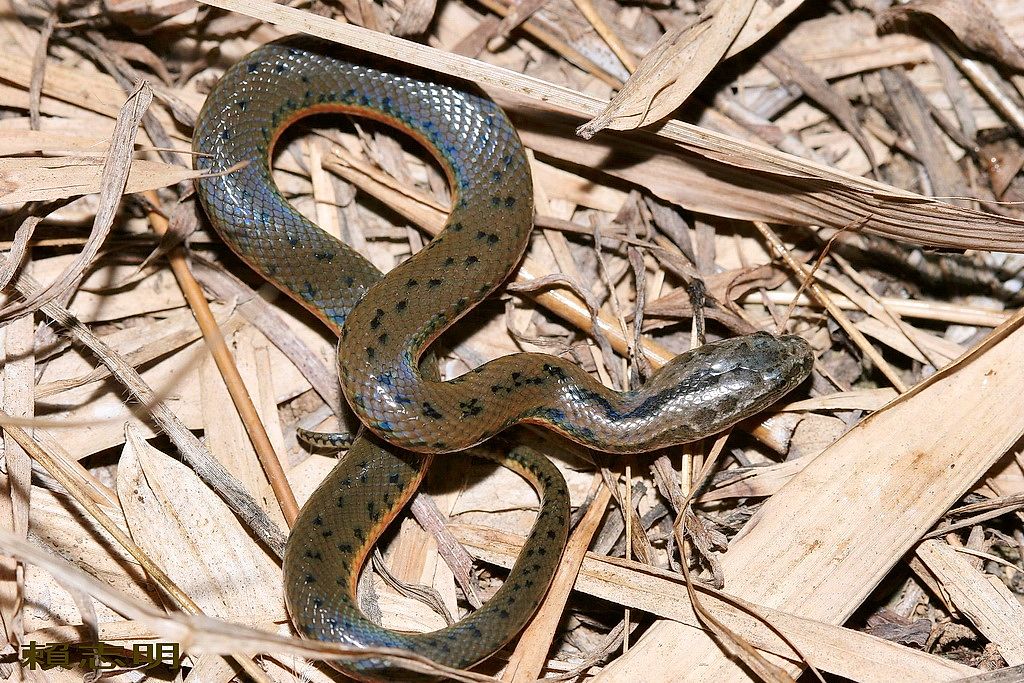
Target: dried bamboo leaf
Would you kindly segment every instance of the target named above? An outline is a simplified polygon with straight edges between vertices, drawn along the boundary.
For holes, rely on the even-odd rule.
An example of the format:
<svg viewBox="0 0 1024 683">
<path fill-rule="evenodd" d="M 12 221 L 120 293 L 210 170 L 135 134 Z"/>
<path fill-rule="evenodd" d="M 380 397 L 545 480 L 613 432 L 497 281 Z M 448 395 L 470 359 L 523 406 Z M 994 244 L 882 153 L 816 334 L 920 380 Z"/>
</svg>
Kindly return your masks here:
<svg viewBox="0 0 1024 683">
<path fill-rule="evenodd" d="M 280 569 L 245 531 L 232 512 L 190 469 L 149 445 L 132 425 L 126 425 L 126 442 L 118 466 L 117 490 L 132 537 L 189 596 L 209 615 L 252 624 L 286 619 Z"/>
<path fill-rule="evenodd" d="M 58 158 L 42 158 L 19 157 L 0 160 L 0 206 L 12 206 L 34 201 L 51 201 L 100 192 L 103 184 L 103 166 L 102 161 L 70 157 Z M 172 186 L 177 183 L 198 177 L 198 172 L 176 165 L 144 160 L 129 160 L 124 163 L 128 171 L 122 194 L 130 194 Z"/>
<path fill-rule="evenodd" d="M 747 20 L 756 0 L 722 0 L 717 6 L 714 16 L 684 29 L 669 30 L 643 59 L 615 97 L 601 113 L 577 129 L 578 135 L 588 139 L 604 128 L 629 130 L 658 121 L 668 116 L 686 100 L 721 60 Z"/>
</svg>

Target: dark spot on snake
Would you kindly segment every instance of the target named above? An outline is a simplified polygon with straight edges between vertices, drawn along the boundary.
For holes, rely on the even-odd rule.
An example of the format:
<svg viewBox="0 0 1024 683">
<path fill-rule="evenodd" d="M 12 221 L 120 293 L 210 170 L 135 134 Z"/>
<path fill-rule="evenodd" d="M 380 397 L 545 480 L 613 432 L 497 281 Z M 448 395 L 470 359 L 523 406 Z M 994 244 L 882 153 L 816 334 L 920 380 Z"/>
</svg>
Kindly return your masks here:
<svg viewBox="0 0 1024 683">
<path fill-rule="evenodd" d="M 443 419 L 443 415 L 439 412 L 428 402 L 424 402 L 422 406 L 422 411 L 425 416 L 434 419 Z"/>
<path fill-rule="evenodd" d="M 341 543 L 337 545 L 338 550 L 343 553 L 350 553 L 354 550 L 350 543 Z"/>
<path fill-rule="evenodd" d="M 332 262 L 335 255 L 333 252 L 314 252 L 314 257 L 319 261 L 325 261 L 329 263 Z"/>
<path fill-rule="evenodd" d="M 334 533 L 332 529 L 327 529 L 322 532 L 322 536 L 323 538 L 327 538 L 331 537 Z"/>
<path fill-rule="evenodd" d="M 546 549 L 542 547 L 537 549 L 537 554 L 541 555 L 545 555 L 546 553 Z"/>
<path fill-rule="evenodd" d="M 463 224 L 460 222 L 456 222 L 449 228 L 454 232 L 461 232 L 464 228 Z"/>
<path fill-rule="evenodd" d="M 553 540 L 555 539 L 557 535 L 554 530 L 547 530 L 546 535 L 549 540 Z"/>
<path fill-rule="evenodd" d="M 389 337 L 387 333 L 383 333 L 377 337 L 380 344 L 384 345 L 387 344 Z"/>
<path fill-rule="evenodd" d="M 376 329 L 379 327 L 384 316 L 384 310 L 379 308 L 376 310 L 374 318 L 371 320 L 370 325 L 372 329 Z"/>
<path fill-rule="evenodd" d="M 461 417 L 464 418 L 475 416 L 483 412 L 483 406 L 479 405 L 479 401 L 477 398 L 473 398 L 467 401 L 461 402 L 460 401 Z"/>
<path fill-rule="evenodd" d="M 497 234 L 492 233 L 487 235 L 487 240 L 490 245 L 494 245 L 501 240 Z"/>
<path fill-rule="evenodd" d="M 418 281 L 414 278 L 410 278 L 406 283 L 405 286 L 407 289 L 411 289 L 416 287 L 418 285 Z"/>
<path fill-rule="evenodd" d="M 299 241 L 298 237 L 297 236 L 289 235 L 287 239 L 288 239 L 290 246 L 294 247 L 298 245 Z"/>
<path fill-rule="evenodd" d="M 344 498 L 343 496 L 339 496 L 336 500 L 336 507 L 340 508 L 344 507 Z"/>
<path fill-rule="evenodd" d="M 354 286 L 355 281 L 354 277 L 350 276 L 347 276 L 344 281 L 346 286 L 346 287 L 350 287 Z"/>
<path fill-rule="evenodd" d="M 278 63 L 280 64 L 275 65 L 275 71 L 278 73 L 282 73 L 287 70 L 287 66 L 284 64 Z"/>
<path fill-rule="evenodd" d="M 324 602 L 322 598 L 318 597 L 314 597 L 312 600 L 313 605 L 316 609 L 322 607 L 323 603 Z"/>
<path fill-rule="evenodd" d="M 313 559 L 320 561 L 322 561 L 322 554 L 318 551 L 306 550 L 305 555 L 306 558 Z"/>
<path fill-rule="evenodd" d="M 428 288 L 433 289 L 439 287 L 443 283 L 443 279 L 433 278 L 428 281 Z"/>
<path fill-rule="evenodd" d="M 377 521 L 379 518 L 379 513 L 377 512 L 375 503 L 372 499 L 367 502 L 367 510 L 368 514 L 373 521 Z"/>
<path fill-rule="evenodd" d="M 262 64 L 261 62 L 254 62 L 247 65 L 247 69 L 249 73 L 254 73 L 259 70 L 259 69 Z"/>
<path fill-rule="evenodd" d="M 524 581 L 524 585 L 528 588 L 532 586 L 534 582 L 532 579 L 528 579 Z"/>
<path fill-rule="evenodd" d="M 506 208 L 513 208 L 516 202 L 516 198 L 512 196 L 505 197 L 504 203 Z"/>
<path fill-rule="evenodd" d="M 249 104 L 249 100 L 240 100 L 236 102 L 236 106 L 238 107 L 240 111 L 244 112 Z"/>
<path fill-rule="evenodd" d="M 323 520 L 321 516 L 317 515 L 311 523 L 315 526 L 320 526 L 323 524 Z"/>
<path fill-rule="evenodd" d="M 354 527 L 353 530 L 353 534 L 355 538 L 356 538 L 361 542 L 365 542 L 366 537 L 365 532 L 361 527 Z"/>
<path fill-rule="evenodd" d="M 401 312 L 405 310 L 408 304 L 408 300 L 401 300 L 395 304 L 395 308 L 397 312 Z"/>
<path fill-rule="evenodd" d="M 452 257 L 447 257 L 444 263 L 445 267 L 449 267 L 453 265 L 454 265 L 455 261 L 456 260 Z"/>
<path fill-rule="evenodd" d="M 491 199 L 491 206 L 493 207 L 499 207 L 502 201 L 501 197 L 497 196 L 493 196 Z"/>
<path fill-rule="evenodd" d="M 499 612 L 500 617 L 503 619 L 508 619 L 510 615 L 510 613 L 505 609 L 501 609 Z"/>
<path fill-rule="evenodd" d="M 230 140 L 231 136 L 231 134 L 229 130 L 225 130 L 223 131 L 222 131 L 220 136 L 221 140 L 225 141 Z"/>
<path fill-rule="evenodd" d="M 369 360 L 373 360 L 375 357 L 376 351 L 374 347 L 366 347 L 365 351 L 366 355 Z"/>
<path fill-rule="evenodd" d="M 398 472 L 394 472 L 388 475 L 388 482 L 393 485 L 399 485 L 400 481 L 400 476 Z"/>
<path fill-rule="evenodd" d="M 315 578 L 312 574 L 306 574 L 304 578 L 304 581 L 307 585 L 315 583 L 316 579 Z"/>
<path fill-rule="evenodd" d="M 471 255 L 466 258 L 464 262 L 465 266 L 469 267 L 478 263 L 479 262 L 479 258 L 475 256 Z"/>
</svg>

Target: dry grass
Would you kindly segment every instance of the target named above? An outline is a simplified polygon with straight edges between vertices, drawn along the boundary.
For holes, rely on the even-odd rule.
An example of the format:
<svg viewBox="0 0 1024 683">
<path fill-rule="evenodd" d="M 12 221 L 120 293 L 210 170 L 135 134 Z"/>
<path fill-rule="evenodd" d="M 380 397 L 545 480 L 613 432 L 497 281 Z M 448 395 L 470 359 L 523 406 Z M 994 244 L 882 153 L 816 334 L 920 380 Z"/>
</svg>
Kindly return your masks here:
<svg viewBox="0 0 1024 683">
<path fill-rule="evenodd" d="M 190 124 L 223 68 L 267 40 L 298 30 L 477 83 L 508 110 L 531 153 L 538 229 L 514 282 L 439 344 L 447 377 L 509 352 L 541 350 L 571 357 L 610 385 L 623 389 L 695 342 L 701 320 L 712 337 L 763 329 L 797 331 L 816 348 L 814 377 L 774 410 L 714 441 L 622 461 L 595 456 L 540 431 L 518 430 L 514 439 L 549 455 L 568 477 L 578 522 L 551 595 L 521 639 L 470 674 L 438 670 L 428 662 L 382 651 L 413 668 L 467 680 L 599 679 L 607 681 L 963 680 L 999 669 L 996 680 L 1017 680 L 1024 661 L 1024 462 L 1021 458 L 1024 333 L 1020 303 L 1024 202 L 1024 6 L 1009 0 L 803 2 L 756 0 L 632 4 L 610 0 L 472 0 L 274 4 L 268 0 L 122 0 L 56 5 L 0 0 L 0 218 L 6 252 L 0 265 L 4 459 L 0 474 L 0 621 L 9 646 L 0 651 L 0 675 L 32 678 L 17 656 L 27 643 L 182 644 L 189 681 L 339 679 L 312 660 L 361 654 L 293 638 L 284 611 L 279 563 L 292 492 L 301 504 L 334 462 L 297 444 L 297 427 L 332 429 L 343 402 L 334 373 L 334 340 L 308 315 L 267 288 L 220 245 L 190 197 Z M 449 196 L 441 173 L 417 151 L 376 126 L 317 120 L 291 139 L 275 163 L 278 183 L 300 209 L 388 271 L 442 228 Z M 435 603 L 456 616 L 498 587 L 530 524 L 537 500 L 512 474 L 458 455 L 436 459 L 426 489 L 382 547 L 388 571 L 400 582 L 430 586 Z M 374 576 L 364 583 L 367 609 L 395 629 L 432 629 L 445 624 L 439 613 Z M 166 679 L 166 668 L 114 674 L 124 680 Z M 82 667 L 47 672 L 57 680 L 81 678 Z"/>
</svg>

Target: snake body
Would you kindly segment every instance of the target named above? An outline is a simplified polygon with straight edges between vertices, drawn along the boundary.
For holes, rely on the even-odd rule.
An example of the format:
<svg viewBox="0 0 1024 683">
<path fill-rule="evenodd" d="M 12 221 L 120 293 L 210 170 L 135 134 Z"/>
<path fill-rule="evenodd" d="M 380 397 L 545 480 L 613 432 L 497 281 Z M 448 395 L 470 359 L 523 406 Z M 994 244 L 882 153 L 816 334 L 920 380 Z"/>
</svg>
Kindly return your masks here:
<svg viewBox="0 0 1024 683">
<path fill-rule="evenodd" d="M 360 437 L 303 508 L 289 539 L 284 565 L 287 603 L 296 628 L 307 636 L 365 647 L 398 647 L 462 669 L 492 654 L 524 627 L 546 591 L 566 538 L 569 494 L 559 473 L 545 458 L 521 451 L 491 457 L 530 480 L 543 499 L 533 531 L 506 582 L 487 604 L 451 627 L 423 635 L 388 631 L 367 620 L 357 607 L 356 580 L 373 543 L 419 485 L 430 458 L 421 454 L 465 449 L 518 422 L 540 423 L 592 448 L 613 452 L 639 452 L 709 436 L 766 407 L 803 380 L 810 368 L 810 349 L 800 337 L 757 334 L 710 344 L 676 358 L 636 392 L 616 394 L 561 358 L 540 354 L 518 354 L 495 360 L 459 378 L 442 383 L 421 356 L 436 337 L 501 284 L 524 252 L 532 225 L 532 182 L 518 135 L 495 103 L 465 89 L 346 60 L 319 43 L 286 41 L 263 46 L 229 69 L 210 95 L 197 121 L 194 138 L 197 169 L 222 173 L 244 161 L 243 167 L 198 181 L 199 196 L 218 233 L 242 259 L 341 334 L 339 365 L 343 390 L 352 408 L 373 434 Z M 328 110 L 378 119 L 414 136 L 434 154 L 447 173 L 453 192 L 453 209 L 443 234 L 385 277 L 365 259 L 305 219 L 282 197 L 270 177 L 269 154 L 282 129 L 297 118 Z M 398 680 L 406 675 L 371 656 L 342 663 L 344 671 L 363 679 Z"/>
</svg>

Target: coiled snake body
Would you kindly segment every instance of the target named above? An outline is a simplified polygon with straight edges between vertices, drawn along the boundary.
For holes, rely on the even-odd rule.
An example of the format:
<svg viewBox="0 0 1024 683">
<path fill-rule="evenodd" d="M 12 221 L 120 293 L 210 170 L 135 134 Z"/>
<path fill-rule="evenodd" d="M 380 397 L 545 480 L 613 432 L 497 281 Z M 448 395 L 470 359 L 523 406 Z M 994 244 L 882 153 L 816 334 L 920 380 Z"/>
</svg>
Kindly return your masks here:
<svg viewBox="0 0 1024 683">
<path fill-rule="evenodd" d="M 434 339 L 502 283 L 523 253 L 532 227 L 532 188 L 528 165 L 516 132 L 496 104 L 467 90 L 347 61 L 319 43 L 286 41 L 259 48 L 227 72 L 207 100 L 195 129 L 196 166 L 202 170 L 223 171 L 244 160 L 244 168 L 198 181 L 199 195 L 219 235 L 250 265 L 340 333 L 339 366 L 344 394 L 372 435 L 361 436 L 304 507 L 289 539 L 284 566 L 287 605 L 298 629 L 307 636 L 359 645 L 404 648 L 450 666 L 465 668 L 495 652 L 525 625 L 548 587 L 566 537 L 568 494 L 560 474 L 546 459 L 518 451 L 493 458 L 526 477 L 541 493 L 542 504 L 534 529 L 507 581 L 487 604 L 451 627 L 424 635 L 387 631 L 364 618 L 356 601 L 356 580 L 374 541 L 417 488 L 431 458 L 425 454 L 463 450 L 518 422 L 537 422 L 591 448 L 618 453 L 640 452 L 709 436 L 766 407 L 803 380 L 810 368 L 810 348 L 799 337 L 759 334 L 717 342 L 678 357 L 635 392 L 616 394 L 561 358 L 535 353 L 502 357 L 456 379 L 442 383 L 421 356 Z M 322 111 L 339 111 L 377 119 L 413 135 L 435 155 L 449 176 L 454 205 L 445 230 L 424 249 L 384 277 L 369 262 L 301 216 L 281 195 L 270 178 L 269 154 L 281 130 L 297 118 Z M 369 656 L 342 665 L 348 673 L 365 679 L 396 680 L 404 674 Z"/>
</svg>

